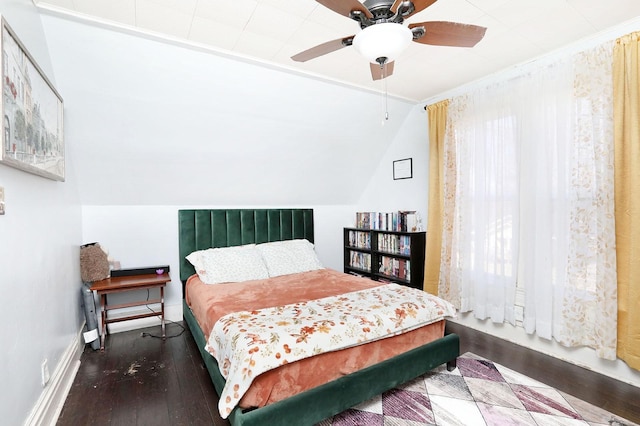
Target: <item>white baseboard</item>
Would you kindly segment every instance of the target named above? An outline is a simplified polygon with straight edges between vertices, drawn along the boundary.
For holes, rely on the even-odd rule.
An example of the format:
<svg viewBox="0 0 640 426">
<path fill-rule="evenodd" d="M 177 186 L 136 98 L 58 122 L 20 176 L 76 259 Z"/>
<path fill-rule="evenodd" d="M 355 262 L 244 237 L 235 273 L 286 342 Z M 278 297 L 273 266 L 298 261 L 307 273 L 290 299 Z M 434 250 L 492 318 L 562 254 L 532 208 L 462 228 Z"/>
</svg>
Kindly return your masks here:
<svg viewBox="0 0 640 426">
<path fill-rule="evenodd" d="M 28 426 L 55 426 L 67 396 L 71 388 L 80 364 L 80 358 L 85 346 L 82 334 L 84 327 L 83 323 L 78 334 L 66 349 L 61 358 L 49 381 L 24 424 Z"/>
</svg>

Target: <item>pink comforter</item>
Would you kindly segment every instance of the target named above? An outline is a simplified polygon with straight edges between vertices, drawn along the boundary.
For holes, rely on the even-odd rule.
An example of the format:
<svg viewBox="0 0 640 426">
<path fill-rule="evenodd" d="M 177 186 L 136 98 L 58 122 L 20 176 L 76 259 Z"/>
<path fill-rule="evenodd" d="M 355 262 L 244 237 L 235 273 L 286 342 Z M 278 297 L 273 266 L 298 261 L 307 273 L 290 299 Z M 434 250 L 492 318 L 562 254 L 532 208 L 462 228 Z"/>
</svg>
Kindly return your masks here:
<svg viewBox="0 0 640 426">
<path fill-rule="evenodd" d="M 323 269 L 299 274 L 286 275 L 265 280 L 260 280 L 212 285 L 205 284 L 195 275 L 187 280 L 186 293 L 186 300 L 207 339 L 216 321 L 224 315 L 234 312 L 284 305 L 379 286 L 381 283 L 327 269 Z M 425 344 L 443 336 L 444 332 L 444 320 L 400 335 L 337 351 L 325 353 L 288 364 L 265 373 L 256 378 L 240 402 L 241 407 L 260 407 L 322 384 Z"/>
</svg>

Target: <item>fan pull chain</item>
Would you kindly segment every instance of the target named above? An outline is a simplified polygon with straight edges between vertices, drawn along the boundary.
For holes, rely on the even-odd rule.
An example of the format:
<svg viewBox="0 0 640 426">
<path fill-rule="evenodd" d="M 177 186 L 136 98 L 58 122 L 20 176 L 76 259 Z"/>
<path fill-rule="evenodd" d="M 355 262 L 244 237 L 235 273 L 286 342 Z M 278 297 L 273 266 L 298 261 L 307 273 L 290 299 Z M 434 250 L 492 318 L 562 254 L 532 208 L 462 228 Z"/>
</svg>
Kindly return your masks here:
<svg viewBox="0 0 640 426">
<path fill-rule="evenodd" d="M 382 61 L 384 62 L 380 62 L 380 65 L 382 77 L 381 79 L 383 84 L 383 102 L 384 118 L 381 123 L 383 127 L 385 123 L 389 119 L 388 108 L 388 92 L 387 83 L 386 76 L 387 78 L 386 72 L 387 70 L 385 66 L 386 61 Z"/>
<path fill-rule="evenodd" d="M 388 92 L 386 74 L 384 80 L 383 78 L 384 84 L 384 92 L 385 112 L 385 120 L 387 120 L 389 119 L 388 108 Z"/>
</svg>

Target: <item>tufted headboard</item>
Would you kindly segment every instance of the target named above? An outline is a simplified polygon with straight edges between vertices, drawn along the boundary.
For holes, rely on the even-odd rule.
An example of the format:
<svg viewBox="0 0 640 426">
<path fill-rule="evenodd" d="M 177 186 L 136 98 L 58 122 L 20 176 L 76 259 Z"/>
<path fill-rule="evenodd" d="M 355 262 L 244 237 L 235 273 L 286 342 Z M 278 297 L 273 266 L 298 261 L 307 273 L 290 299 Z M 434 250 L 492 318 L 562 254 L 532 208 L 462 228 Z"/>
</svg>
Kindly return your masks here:
<svg viewBox="0 0 640 426">
<path fill-rule="evenodd" d="M 183 284 L 183 289 L 187 279 L 195 273 L 194 267 L 184 258 L 194 251 L 203 249 L 235 246 L 247 244 L 296 239 L 306 239 L 314 243 L 313 209 L 197 209 L 195 210 L 179 210 L 179 256 L 180 278 Z"/>
</svg>

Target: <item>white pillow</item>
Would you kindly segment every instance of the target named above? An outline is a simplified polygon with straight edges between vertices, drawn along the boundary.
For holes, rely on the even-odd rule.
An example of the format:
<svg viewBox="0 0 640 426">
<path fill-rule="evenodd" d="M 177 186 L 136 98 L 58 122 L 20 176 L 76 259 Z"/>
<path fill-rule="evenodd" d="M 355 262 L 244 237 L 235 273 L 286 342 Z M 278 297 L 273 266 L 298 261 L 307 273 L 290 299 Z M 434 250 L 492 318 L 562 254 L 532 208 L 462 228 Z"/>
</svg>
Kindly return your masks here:
<svg viewBox="0 0 640 426">
<path fill-rule="evenodd" d="M 204 283 L 211 284 L 215 284 L 229 282 L 239 282 L 243 281 L 269 278 L 268 270 L 255 244 L 247 244 L 249 245 L 220 248 L 215 248 L 193 252 L 185 258 L 195 267 L 196 272 Z"/>
<path fill-rule="evenodd" d="M 265 243 L 256 245 L 257 250 L 261 253 L 270 277 L 323 269 L 323 266 L 317 257 L 314 249 L 314 245 L 305 239 L 300 239 Z"/>
</svg>

